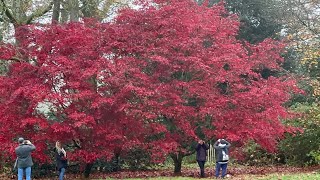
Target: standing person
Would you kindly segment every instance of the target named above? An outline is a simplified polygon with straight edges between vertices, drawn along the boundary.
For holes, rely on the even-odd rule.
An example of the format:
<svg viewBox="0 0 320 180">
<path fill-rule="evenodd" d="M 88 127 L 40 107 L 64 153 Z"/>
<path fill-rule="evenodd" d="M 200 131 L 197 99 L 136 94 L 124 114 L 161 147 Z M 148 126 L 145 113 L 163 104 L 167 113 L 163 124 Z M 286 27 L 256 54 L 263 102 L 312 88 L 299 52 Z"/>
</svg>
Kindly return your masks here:
<svg viewBox="0 0 320 180">
<path fill-rule="evenodd" d="M 31 180 L 31 168 L 33 165 L 32 157 L 31 156 L 31 152 L 35 150 L 37 148 L 28 140 L 23 140 L 25 139 L 20 137 L 18 140 L 19 145 L 15 150 L 17 157 L 18 178 L 18 180 L 22 180 L 25 172 L 26 180 Z"/>
<path fill-rule="evenodd" d="M 223 139 L 218 139 L 215 143 L 214 145 L 216 158 L 216 170 L 215 174 L 216 178 L 218 178 L 220 173 L 220 169 L 222 169 L 222 173 L 221 177 L 223 178 L 226 176 L 227 172 L 227 167 L 229 159 L 229 148 L 231 145 L 229 142 Z"/>
<path fill-rule="evenodd" d="M 65 171 L 67 167 L 67 157 L 66 152 L 62 146 L 61 142 L 57 141 L 55 147 L 55 155 L 56 159 L 57 167 L 59 174 L 59 180 L 63 180 Z"/>
<path fill-rule="evenodd" d="M 197 153 L 196 154 L 196 159 L 200 168 L 200 177 L 205 177 L 204 168 L 204 167 L 206 160 L 207 155 L 207 151 L 209 148 L 205 143 L 203 140 L 199 140 L 197 145 L 196 148 Z"/>
</svg>

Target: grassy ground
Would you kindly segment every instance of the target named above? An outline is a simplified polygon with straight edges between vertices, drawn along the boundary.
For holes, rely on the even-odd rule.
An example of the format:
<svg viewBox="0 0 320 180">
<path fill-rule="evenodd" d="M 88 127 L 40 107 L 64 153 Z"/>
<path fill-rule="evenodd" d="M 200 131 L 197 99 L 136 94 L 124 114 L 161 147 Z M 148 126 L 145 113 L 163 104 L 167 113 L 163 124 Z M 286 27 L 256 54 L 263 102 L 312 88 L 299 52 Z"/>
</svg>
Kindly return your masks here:
<svg viewBox="0 0 320 180">
<path fill-rule="evenodd" d="M 315 171 L 311 172 L 279 172 L 275 173 L 255 174 L 239 174 L 231 175 L 227 178 L 225 179 L 236 180 L 320 180 L 320 172 L 318 171 Z M 178 176 L 162 176 L 160 173 L 158 176 L 150 177 L 146 176 L 142 178 L 124 178 L 118 177 L 112 178 L 108 178 L 108 174 L 107 176 L 101 175 L 103 176 L 96 176 L 96 178 L 91 177 L 90 180 L 115 180 L 119 179 L 130 180 L 146 180 L 144 179 L 153 180 L 194 180 L 199 179 L 198 176 L 189 177 L 185 176 L 186 177 Z M 78 177 L 73 177 L 67 176 L 66 180 L 83 180 L 82 178 Z M 215 179 L 213 175 L 208 176 L 210 177 L 204 178 L 202 179 L 204 180 Z M 2 180 L 9 180 L 13 179 L 8 177 L 4 176 L 0 178 Z M 58 179 L 51 177 L 53 178 L 34 179 L 37 180 L 47 180 Z M 104 178 L 98 178 L 100 177 L 106 177 Z"/>
<path fill-rule="evenodd" d="M 268 175 L 265 177 L 258 178 L 256 179 L 263 180 L 280 180 L 278 179 L 285 180 L 320 180 L 320 175 L 318 172 L 317 174 L 313 173 L 314 174 L 308 173 L 299 173 L 297 174 L 274 174 Z"/>
<path fill-rule="evenodd" d="M 273 165 L 267 166 L 248 166 L 230 163 L 228 167 L 228 173 L 229 177 L 226 179 L 235 180 L 320 180 L 320 165 L 318 166 L 301 167 L 285 166 L 286 165 L 278 166 Z M 115 180 L 119 179 L 134 180 L 142 180 L 146 179 L 155 180 L 192 180 L 199 179 L 199 166 L 195 163 L 183 165 L 181 175 L 177 176 L 173 173 L 173 166 L 163 166 L 155 167 L 151 169 L 147 170 L 131 171 L 123 169 L 122 171 L 110 173 L 100 172 L 95 172 L 90 175 L 90 180 Z M 203 179 L 214 179 L 214 173 L 215 169 L 214 164 L 207 163 L 206 166 L 205 171 L 208 178 Z M 66 176 L 66 180 L 83 180 L 81 173 L 74 173 L 67 172 Z M 0 174 L 0 180 L 9 180 L 16 179 L 16 177 L 12 177 L 8 174 L 2 173 L 4 174 Z M 50 180 L 57 179 L 56 175 L 55 177 L 46 176 L 48 177 L 34 178 L 32 179 L 37 180 Z"/>
<path fill-rule="evenodd" d="M 226 179 L 235 180 L 320 180 L 320 174 L 318 173 L 297 173 L 293 174 L 280 174 L 260 175 L 243 175 L 235 177 L 230 177 Z M 194 180 L 199 178 L 185 177 L 157 177 L 155 178 L 143 178 L 145 179 L 140 178 L 136 178 L 124 179 L 127 180 L 142 180 L 146 179 L 151 180 Z M 95 179 L 98 180 L 113 180 L 112 178 L 108 178 L 106 179 Z M 210 178 L 203 178 L 204 180 L 207 179 L 215 179 L 212 177 L 208 177 Z"/>
</svg>

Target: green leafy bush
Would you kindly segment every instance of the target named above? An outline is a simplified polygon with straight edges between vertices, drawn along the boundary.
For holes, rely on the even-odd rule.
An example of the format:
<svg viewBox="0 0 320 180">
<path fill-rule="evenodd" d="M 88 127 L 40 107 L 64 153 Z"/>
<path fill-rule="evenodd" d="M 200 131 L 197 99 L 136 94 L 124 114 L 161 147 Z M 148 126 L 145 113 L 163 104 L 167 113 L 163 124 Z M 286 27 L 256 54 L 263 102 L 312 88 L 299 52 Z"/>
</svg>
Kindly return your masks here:
<svg viewBox="0 0 320 180">
<path fill-rule="evenodd" d="M 286 163 L 294 165 L 310 165 L 319 164 L 320 134 L 320 109 L 318 104 L 315 103 L 311 104 L 298 104 L 294 106 L 294 111 L 302 114 L 302 116 L 295 120 L 286 122 L 297 127 L 301 128 L 304 132 L 299 132 L 295 134 L 287 134 L 285 138 L 281 141 L 279 145 L 280 153 L 284 155 Z"/>
<path fill-rule="evenodd" d="M 311 163 L 314 164 L 318 164 L 319 166 L 320 162 L 320 150 L 313 150 L 308 154 L 306 154 L 312 158 L 312 159 Z"/>
<path fill-rule="evenodd" d="M 107 172 L 116 172 L 122 169 L 121 167 L 123 163 L 123 159 L 122 161 L 119 157 L 113 157 L 110 161 L 98 160 L 94 163 L 94 168 L 93 166 L 94 171 Z"/>
<path fill-rule="evenodd" d="M 243 149 L 244 155 L 244 160 L 241 162 L 247 165 L 261 166 L 265 165 L 276 164 L 281 163 L 281 159 L 282 160 L 279 155 L 280 154 L 274 153 L 269 153 L 258 145 L 258 144 L 253 141 L 250 141 L 245 145 Z"/>
<path fill-rule="evenodd" d="M 151 159 L 151 155 L 146 151 L 143 149 L 139 147 L 135 147 L 135 148 L 130 149 L 122 158 L 124 162 L 128 169 L 133 170 L 142 170 L 146 169 L 152 165 Z"/>
</svg>

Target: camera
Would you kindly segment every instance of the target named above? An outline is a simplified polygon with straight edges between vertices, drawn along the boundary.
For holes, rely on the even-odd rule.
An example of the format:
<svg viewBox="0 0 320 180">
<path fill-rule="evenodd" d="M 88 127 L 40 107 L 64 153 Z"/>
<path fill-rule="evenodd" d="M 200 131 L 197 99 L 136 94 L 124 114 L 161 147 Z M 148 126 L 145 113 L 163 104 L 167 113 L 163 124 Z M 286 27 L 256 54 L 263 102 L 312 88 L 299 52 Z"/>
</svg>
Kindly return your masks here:
<svg viewBox="0 0 320 180">
<path fill-rule="evenodd" d="M 27 145 L 32 143 L 28 140 L 24 140 L 23 143 L 23 144 Z"/>
</svg>

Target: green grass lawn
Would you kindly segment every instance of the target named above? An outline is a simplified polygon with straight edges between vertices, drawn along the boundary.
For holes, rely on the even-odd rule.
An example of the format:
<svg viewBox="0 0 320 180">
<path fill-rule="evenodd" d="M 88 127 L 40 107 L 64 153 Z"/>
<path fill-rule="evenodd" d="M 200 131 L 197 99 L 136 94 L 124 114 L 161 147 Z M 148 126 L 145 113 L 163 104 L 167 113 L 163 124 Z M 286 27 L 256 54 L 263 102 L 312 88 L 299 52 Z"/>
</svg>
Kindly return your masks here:
<svg viewBox="0 0 320 180">
<path fill-rule="evenodd" d="M 280 174 L 260 175 L 244 175 L 226 178 L 226 179 L 235 180 L 320 180 L 320 173 L 298 173 L 296 174 Z M 185 177 L 156 177 L 154 178 L 146 178 L 144 179 L 153 180 L 194 180 L 199 178 Z M 131 178 L 129 179 L 125 179 L 128 180 L 145 180 L 141 178 Z M 98 180 L 113 180 L 112 178 L 108 178 L 106 179 L 95 179 Z M 214 177 L 209 177 L 207 178 L 203 178 L 206 179 L 214 179 Z"/>
<path fill-rule="evenodd" d="M 263 180 L 280 180 L 278 179 L 285 180 L 320 180 L 320 173 L 313 174 L 309 173 L 300 173 L 296 174 L 274 174 L 268 175 L 265 177 L 258 178 L 256 179 Z"/>
</svg>

